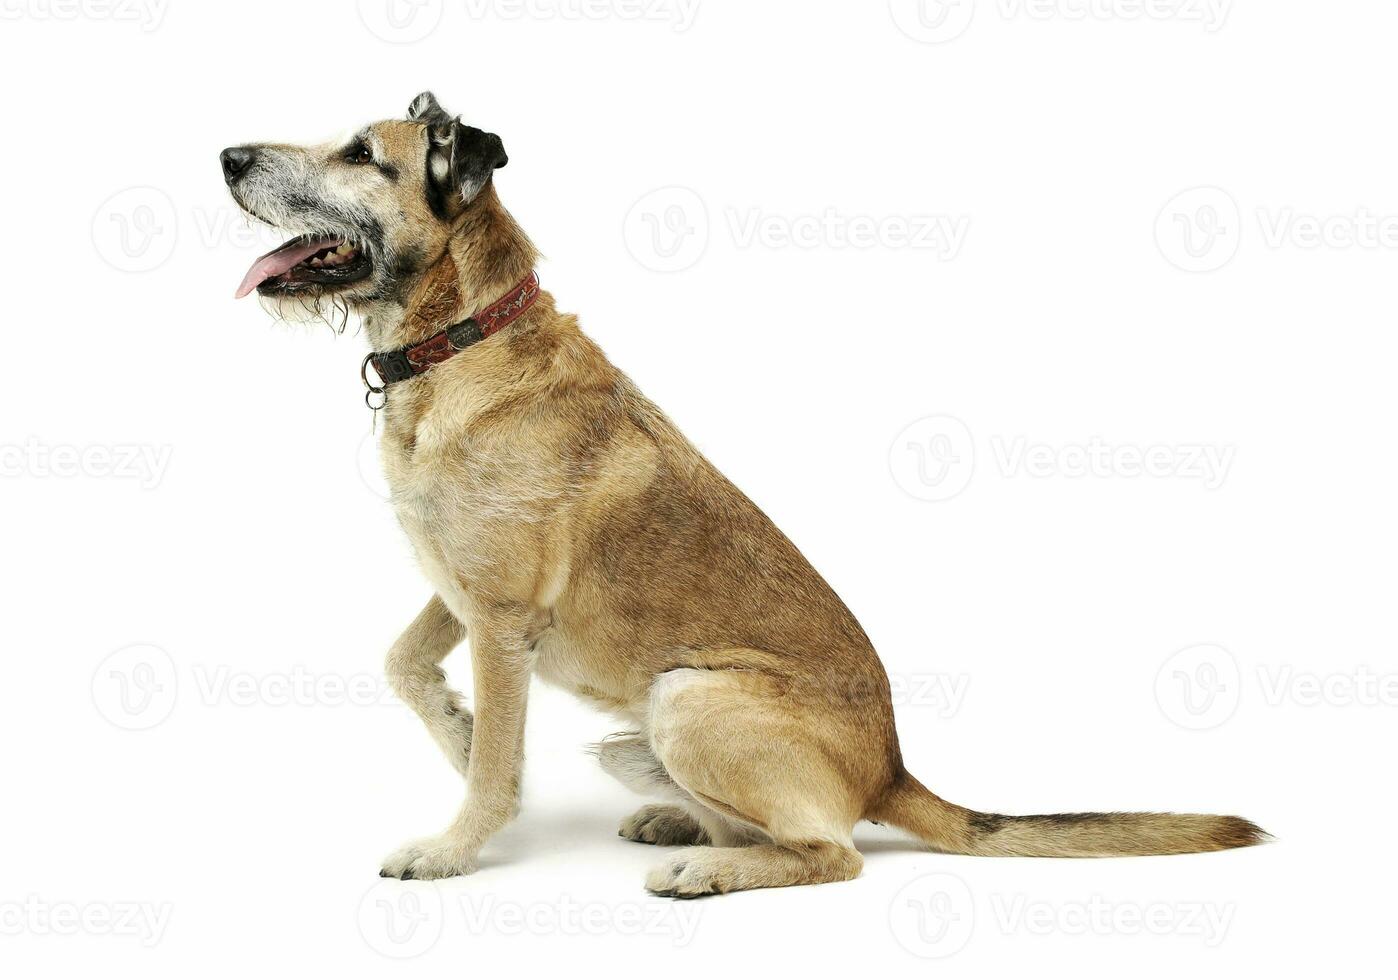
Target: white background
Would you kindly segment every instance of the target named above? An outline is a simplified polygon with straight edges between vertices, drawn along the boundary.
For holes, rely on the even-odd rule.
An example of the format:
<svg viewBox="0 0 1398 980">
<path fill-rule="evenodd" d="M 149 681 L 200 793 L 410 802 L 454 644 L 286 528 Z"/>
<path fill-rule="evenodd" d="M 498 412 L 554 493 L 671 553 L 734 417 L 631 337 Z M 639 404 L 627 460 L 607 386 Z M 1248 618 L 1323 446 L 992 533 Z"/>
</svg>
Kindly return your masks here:
<svg viewBox="0 0 1398 980">
<path fill-rule="evenodd" d="M 1398 145 L 1390 98 L 1396 9 L 1376 3 L 1097 1 L 947 6 L 909 3 L 580 0 L 429 0 L 424 6 L 344 3 L 4 0 L 0 39 L 6 346 L 0 395 L 3 807 L 0 811 L 0 962 L 8 976 L 418 976 L 915 970 L 943 975 L 1231 976 L 1272 971 L 1363 973 L 1391 956 L 1395 637 L 1394 280 Z M 1243 813 L 1278 835 L 1266 848 L 1194 857 L 1093 861 L 992 860 L 927 854 L 872 826 L 857 832 L 868 862 L 858 881 L 673 904 L 640 887 L 658 851 L 616 838 L 616 824 L 641 801 L 609 781 L 581 749 L 616 725 L 546 688 L 532 696 L 523 812 L 469 879 L 380 883 L 377 861 L 405 839 L 441 829 L 461 799 L 458 781 L 411 712 L 382 695 L 382 654 L 430 594 L 382 496 L 357 373 L 363 337 L 279 326 L 231 293 L 253 256 L 271 245 L 234 216 L 216 153 L 242 140 L 313 140 L 403 110 L 426 87 L 470 122 L 501 134 L 511 157 L 499 193 L 548 256 L 539 271 L 558 302 L 803 549 L 862 620 L 897 683 L 903 751 L 910 769 L 946 798 L 990 810 L 1173 809 Z M 469 690 L 467 659 L 448 660 L 454 682 Z M 956 248 L 926 229 L 962 228 Z"/>
</svg>

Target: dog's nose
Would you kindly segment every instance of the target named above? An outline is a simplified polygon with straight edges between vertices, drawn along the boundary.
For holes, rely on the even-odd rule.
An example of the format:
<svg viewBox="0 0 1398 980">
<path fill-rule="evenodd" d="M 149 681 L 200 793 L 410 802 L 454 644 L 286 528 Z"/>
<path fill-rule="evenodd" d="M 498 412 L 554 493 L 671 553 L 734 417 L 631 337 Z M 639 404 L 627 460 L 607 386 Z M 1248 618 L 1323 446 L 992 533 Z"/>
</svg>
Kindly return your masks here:
<svg viewBox="0 0 1398 980">
<path fill-rule="evenodd" d="M 231 185 L 237 181 L 246 171 L 254 160 L 256 155 L 253 149 L 243 146 L 225 148 L 220 155 L 221 162 L 226 182 Z"/>
</svg>

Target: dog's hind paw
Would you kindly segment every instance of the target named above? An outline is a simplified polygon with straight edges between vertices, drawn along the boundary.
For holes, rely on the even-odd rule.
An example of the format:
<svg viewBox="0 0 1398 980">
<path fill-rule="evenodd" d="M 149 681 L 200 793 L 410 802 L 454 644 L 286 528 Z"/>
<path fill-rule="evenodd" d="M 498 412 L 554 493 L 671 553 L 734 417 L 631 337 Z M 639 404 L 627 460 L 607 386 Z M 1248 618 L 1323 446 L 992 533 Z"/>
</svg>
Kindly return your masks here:
<svg viewBox="0 0 1398 980">
<path fill-rule="evenodd" d="M 660 805 L 646 805 L 624 821 L 618 831 L 619 836 L 635 842 L 660 845 L 693 845 L 709 843 L 708 835 L 692 816 L 681 807 Z"/>
</svg>

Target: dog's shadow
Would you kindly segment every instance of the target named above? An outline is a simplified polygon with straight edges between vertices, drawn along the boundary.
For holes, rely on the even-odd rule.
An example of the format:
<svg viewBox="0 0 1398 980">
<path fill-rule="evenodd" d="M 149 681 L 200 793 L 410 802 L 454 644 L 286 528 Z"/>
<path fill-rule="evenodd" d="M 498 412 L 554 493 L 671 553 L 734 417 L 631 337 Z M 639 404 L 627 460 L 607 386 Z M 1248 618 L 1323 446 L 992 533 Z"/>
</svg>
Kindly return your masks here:
<svg viewBox="0 0 1398 980">
<path fill-rule="evenodd" d="M 529 860 L 548 859 L 558 855 L 574 855 L 580 848 L 619 840 L 618 827 L 629 811 L 611 812 L 605 809 L 582 808 L 574 810 L 530 814 L 527 810 L 492 839 L 490 845 L 481 856 L 480 866 L 482 870 Z M 863 855 L 927 852 L 926 846 L 891 829 L 862 823 L 856 830 L 855 846 Z M 642 847 L 632 844 L 638 858 L 647 858 L 657 850 L 672 850 L 667 847 Z"/>
<path fill-rule="evenodd" d="M 617 830 L 625 814 L 581 809 L 565 811 L 548 811 L 534 815 L 525 812 L 494 836 L 480 858 L 480 869 L 517 863 L 522 860 L 546 859 L 559 855 L 575 854 L 580 847 L 617 839 Z"/>
</svg>

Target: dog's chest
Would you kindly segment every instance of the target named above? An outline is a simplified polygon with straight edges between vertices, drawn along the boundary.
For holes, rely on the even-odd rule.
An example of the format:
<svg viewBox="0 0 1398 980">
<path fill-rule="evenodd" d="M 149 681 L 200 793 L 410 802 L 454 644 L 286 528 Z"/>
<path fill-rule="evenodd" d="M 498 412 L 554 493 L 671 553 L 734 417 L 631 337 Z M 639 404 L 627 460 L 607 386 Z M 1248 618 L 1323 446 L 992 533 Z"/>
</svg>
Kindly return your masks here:
<svg viewBox="0 0 1398 980">
<path fill-rule="evenodd" d="M 390 417 L 380 444 L 380 454 L 397 519 L 408 536 L 426 575 L 456 612 L 454 600 L 473 582 L 499 582 L 503 565 L 516 566 L 532 530 L 547 524 L 551 505 L 559 495 L 541 486 L 548 482 L 537 449 L 486 424 L 472 424 L 486 413 L 479 411 L 432 412 L 430 403 L 422 411 L 406 412 L 411 404 L 405 399 L 398 404 L 399 413 Z"/>
<path fill-rule="evenodd" d="M 444 597 L 460 586 L 467 556 L 486 557 L 489 549 L 487 529 L 491 514 L 498 512 L 512 491 L 491 476 L 488 460 L 465 439 L 456 439 L 446 446 L 427 432 L 404 432 L 389 430 L 380 443 L 380 453 L 396 517 L 412 543 L 426 573 Z"/>
</svg>

